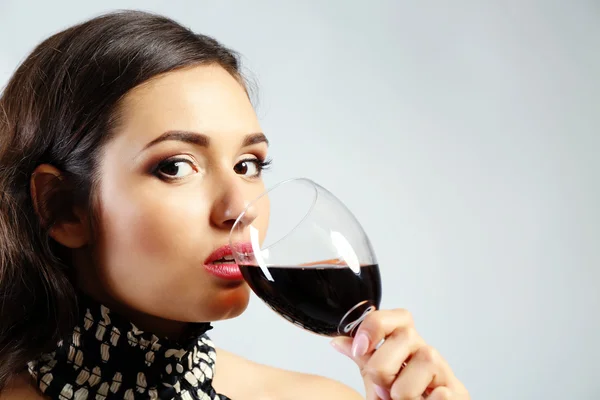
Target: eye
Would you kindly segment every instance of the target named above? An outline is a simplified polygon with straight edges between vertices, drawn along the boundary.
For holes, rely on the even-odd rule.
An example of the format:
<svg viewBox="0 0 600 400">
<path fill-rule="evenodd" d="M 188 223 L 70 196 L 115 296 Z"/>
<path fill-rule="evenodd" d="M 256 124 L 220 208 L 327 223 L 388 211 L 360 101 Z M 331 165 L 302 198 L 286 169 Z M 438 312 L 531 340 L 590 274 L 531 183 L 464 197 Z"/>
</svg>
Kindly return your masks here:
<svg viewBox="0 0 600 400">
<path fill-rule="evenodd" d="M 237 174 L 246 176 L 252 178 L 256 178 L 260 177 L 262 173 L 271 163 L 270 161 L 264 161 L 259 159 L 253 158 L 255 159 L 244 159 L 239 162 L 234 166 L 234 170 Z"/>
<path fill-rule="evenodd" d="M 198 172 L 194 165 L 192 161 L 185 159 L 180 158 L 178 159 L 172 159 L 166 160 L 158 164 L 158 165 L 154 170 L 154 174 L 158 177 L 162 179 L 169 180 L 175 180 L 184 178 Z"/>
</svg>

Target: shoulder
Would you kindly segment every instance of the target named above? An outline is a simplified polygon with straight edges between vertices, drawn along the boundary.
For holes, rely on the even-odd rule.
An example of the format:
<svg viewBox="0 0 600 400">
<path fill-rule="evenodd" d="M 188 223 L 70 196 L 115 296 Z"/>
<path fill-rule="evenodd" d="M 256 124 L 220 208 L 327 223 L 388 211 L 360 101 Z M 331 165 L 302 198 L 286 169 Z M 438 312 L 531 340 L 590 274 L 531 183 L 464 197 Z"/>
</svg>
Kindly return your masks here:
<svg viewBox="0 0 600 400">
<path fill-rule="evenodd" d="M 282 395 L 285 394 L 288 400 L 304 399 L 309 398 L 317 400 L 323 399 L 358 400 L 365 400 L 360 394 L 351 388 L 339 382 L 332 379 L 316 375 L 280 370 L 280 378 L 279 383 L 276 388 L 278 394 L 281 393 L 277 398 L 283 398 Z M 289 391 L 293 388 L 293 392 Z"/>
<path fill-rule="evenodd" d="M 361 395 L 349 387 L 337 381 L 317 375 L 307 374 L 280 369 L 256 363 L 221 349 L 217 349 L 218 359 L 214 385 L 217 391 L 236 399 L 270 399 L 293 400 L 310 398 L 316 400 L 324 399 L 357 400 L 364 400 Z"/>
<path fill-rule="evenodd" d="M 24 372 L 11 378 L 5 388 L 0 393 L 0 400 L 44 400 L 46 399 L 37 389 L 28 373 Z"/>
</svg>

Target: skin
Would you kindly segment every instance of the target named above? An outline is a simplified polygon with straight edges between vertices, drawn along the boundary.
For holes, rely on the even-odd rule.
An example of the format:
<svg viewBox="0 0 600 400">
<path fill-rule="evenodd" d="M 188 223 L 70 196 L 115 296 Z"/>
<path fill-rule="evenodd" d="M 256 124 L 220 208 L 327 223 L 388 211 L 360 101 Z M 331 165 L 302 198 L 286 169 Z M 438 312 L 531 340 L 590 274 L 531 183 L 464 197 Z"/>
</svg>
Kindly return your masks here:
<svg viewBox="0 0 600 400">
<path fill-rule="evenodd" d="M 162 75 L 133 90 L 125 97 L 121 109 L 121 123 L 114 137 L 103 150 L 100 169 L 100 182 L 95 196 L 96 231 L 90 231 L 91 216 L 82 209 L 73 210 L 74 218 L 55 224 L 49 233 L 53 238 L 72 250 L 77 284 L 82 290 L 128 317 L 141 328 L 162 335 L 177 336 L 190 321 L 215 321 L 234 317 L 246 310 L 250 290 L 244 282 L 225 281 L 210 274 L 203 268 L 203 261 L 217 248 L 228 243 L 228 234 L 235 219 L 252 199 L 264 191 L 259 165 L 267 156 L 267 144 L 259 134 L 261 129 L 253 108 L 243 88 L 235 78 L 218 66 L 199 66 Z M 468 393 L 443 359 L 419 337 L 407 312 L 402 310 L 372 312 L 362 324 L 356 338 L 336 338 L 331 345 L 356 362 L 364 379 L 368 399 L 419 399 L 423 393 L 431 393 L 428 399 L 468 399 Z M 218 348 L 218 366 L 214 384 L 216 390 L 236 399 L 361 399 L 360 395 L 342 384 L 322 377 L 282 370 L 257 364 Z M 26 376 L 18 376 L 9 386 L 0 399 L 42 399 Z M 41 165 L 34 174 L 30 185 L 35 203 L 44 199 L 43 184 L 60 175 L 60 171 L 49 165 Z M 184 131 L 197 143 L 179 140 L 155 141 L 167 132 Z M 246 217 L 264 228 L 269 223 L 267 206 Z M 373 347 L 383 339 L 387 340 L 378 351 Z M 164 164 L 175 158 L 180 164 Z M 248 168 L 239 168 L 244 159 Z M 406 359 L 409 365 L 400 371 Z"/>
<path fill-rule="evenodd" d="M 250 291 L 242 281 L 230 282 L 212 276 L 201 266 L 214 250 L 228 243 L 229 232 L 236 218 L 253 198 L 265 190 L 258 163 L 267 157 L 267 144 L 261 140 L 261 129 L 251 104 L 239 82 L 223 69 L 216 66 L 203 66 L 165 75 L 133 90 L 125 99 L 122 108 L 122 122 L 117 134 L 104 151 L 100 168 L 101 180 L 97 195 L 98 230 L 92 254 L 86 246 L 76 250 L 78 283 L 82 289 L 127 315 L 142 326 L 159 334 L 176 335 L 186 322 L 219 320 L 237 316 L 247 307 Z M 183 132 L 198 143 L 189 143 L 176 136 L 171 140 L 154 142 L 167 132 Z M 254 224 L 264 228 L 268 221 L 268 209 L 261 209 Z M 238 172 L 246 159 L 246 174 Z M 247 145 L 250 138 L 258 143 Z M 90 269 L 90 256 L 95 269 Z"/>
</svg>

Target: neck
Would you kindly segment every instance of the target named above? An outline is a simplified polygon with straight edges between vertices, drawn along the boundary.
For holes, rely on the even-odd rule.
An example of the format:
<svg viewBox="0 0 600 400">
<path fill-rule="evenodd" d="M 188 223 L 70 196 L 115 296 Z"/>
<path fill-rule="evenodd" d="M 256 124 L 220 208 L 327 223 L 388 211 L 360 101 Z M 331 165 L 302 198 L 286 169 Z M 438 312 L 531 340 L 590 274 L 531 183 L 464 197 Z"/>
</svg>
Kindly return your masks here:
<svg viewBox="0 0 600 400">
<path fill-rule="evenodd" d="M 72 278 L 79 291 L 97 302 L 104 305 L 113 311 L 128 319 L 140 329 L 144 331 L 151 332 L 160 338 L 166 338 L 177 340 L 187 333 L 188 328 L 190 324 L 186 322 L 171 320 L 138 311 L 128 306 L 125 301 L 120 301 L 116 295 L 110 293 L 102 288 L 102 286 L 110 287 L 110 285 L 98 285 L 98 282 L 103 282 L 104 280 L 99 274 L 97 268 L 85 268 L 86 273 L 76 273 L 83 268 L 75 268 L 75 273 Z M 77 253 L 73 256 L 72 265 L 94 265 L 93 261 L 90 257 L 88 253 Z"/>
<path fill-rule="evenodd" d="M 144 331 L 152 333 L 160 338 L 168 338 L 173 340 L 177 340 L 188 333 L 190 323 L 179 321 L 175 321 L 144 313 L 131 309 L 107 294 L 94 290 L 89 291 L 81 288 L 82 293 L 99 303 L 104 305 L 114 312 L 117 313 L 132 322 L 135 326 Z"/>
</svg>

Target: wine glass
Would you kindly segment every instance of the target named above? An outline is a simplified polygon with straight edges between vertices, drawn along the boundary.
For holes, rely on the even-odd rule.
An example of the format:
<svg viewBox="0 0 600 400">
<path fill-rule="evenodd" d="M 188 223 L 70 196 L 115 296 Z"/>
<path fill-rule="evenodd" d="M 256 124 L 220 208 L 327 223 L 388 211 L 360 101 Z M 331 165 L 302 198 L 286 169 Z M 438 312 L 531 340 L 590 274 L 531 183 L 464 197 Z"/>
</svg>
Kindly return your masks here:
<svg viewBox="0 0 600 400">
<path fill-rule="evenodd" d="M 296 178 L 279 183 L 252 201 L 235 221 L 230 233 L 230 244 L 233 256 L 252 291 L 271 308 L 291 323 L 317 334 L 327 336 L 353 336 L 367 314 L 379 308 L 381 300 L 381 281 L 379 267 L 370 242 L 359 222 L 344 204 L 325 188 L 306 178 Z"/>
</svg>

